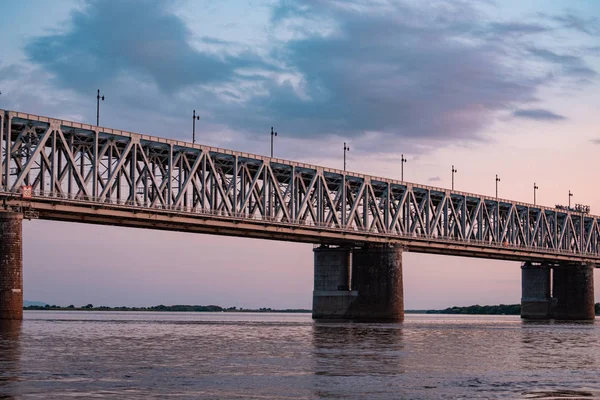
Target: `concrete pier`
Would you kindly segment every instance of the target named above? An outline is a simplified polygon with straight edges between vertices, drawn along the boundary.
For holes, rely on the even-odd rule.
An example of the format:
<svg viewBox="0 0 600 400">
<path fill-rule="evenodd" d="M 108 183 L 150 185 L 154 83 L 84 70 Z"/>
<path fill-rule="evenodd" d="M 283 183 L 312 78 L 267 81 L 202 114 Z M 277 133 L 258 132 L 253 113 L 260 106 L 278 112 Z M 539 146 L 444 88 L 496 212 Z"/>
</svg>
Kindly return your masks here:
<svg viewBox="0 0 600 400">
<path fill-rule="evenodd" d="M 595 320 L 594 299 L 593 270 L 593 265 L 583 264 L 575 264 L 565 263 L 553 267 L 553 288 L 552 292 L 553 302 L 551 309 L 551 314 L 552 318 L 562 320 Z"/>
<path fill-rule="evenodd" d="M 550 319 L 551 288 L 550 268 L 546 265 L 533 265 L 528 262 L 523 264 L 521 268 L 522 272 L 522 286 L 521 309 L 521 318 L 528 319 Z"/>
<path fill-rule="evenodd" d="M 402 321 L 404 317 L 402 266 L 402 247 L 390 245 L 373 245 L 353 250 L 352 265 L 352 289 L 358 291 L 358 296 L 351 304 L 348 311 L 352 318 L 362 320 L 373 320 Z"/>
<path fill-rule="evenodd" d="M 347 247 L 334 247 L 322 246 L 314 249 L 314 277 L 313 308 L 312 315 L 314 319 L 332 319 L 347 318 L 348 310 L 350 304 L 356 297 L 357 293 L 350 290 L 351 249 Z"/>
<path fill-rule="evenodd" d="M 23 316 L 23 281 L 22 242 L 22 214 L 4 211 L 0 211 L 0 320 L 22 320 Z"/>
</svg>

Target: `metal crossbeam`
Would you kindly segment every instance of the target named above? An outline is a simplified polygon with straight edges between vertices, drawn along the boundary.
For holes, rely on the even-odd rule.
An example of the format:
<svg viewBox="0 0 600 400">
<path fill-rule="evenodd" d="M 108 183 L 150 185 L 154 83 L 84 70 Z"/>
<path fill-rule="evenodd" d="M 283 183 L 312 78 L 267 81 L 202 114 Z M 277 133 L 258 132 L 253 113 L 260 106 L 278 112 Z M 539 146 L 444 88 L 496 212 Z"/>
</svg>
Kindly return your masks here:
<svg viewBox="0 0 600 400">
<path fill-rule="evenodd" d="M 161 229 L 188 230 L 221 234 L 316 242 L 397 242 L 417 251 L 527 260 L 565 260 L 594 262 L 600 261 L 600 230 L 598 217 L 568 210 L 546 207 L 354 173 L 284 160 L 21 113 L 0 110 L 1 164 L 0 196 L 10 205 L 21 206 L 22 186 L 32 186 L 33 198 L 27 201 L 38 212 L 40 218 L 84 221 L 119 225 L 146 226 L 140 215 L 157 219 L 155 226 Z M 184 217 L 188 222 L 165 227 L 163 218 Z M 103 210 L 102 217 L 93 217 Z M 190 228 L 190 224 L 204 227 Z"/>
</svg>

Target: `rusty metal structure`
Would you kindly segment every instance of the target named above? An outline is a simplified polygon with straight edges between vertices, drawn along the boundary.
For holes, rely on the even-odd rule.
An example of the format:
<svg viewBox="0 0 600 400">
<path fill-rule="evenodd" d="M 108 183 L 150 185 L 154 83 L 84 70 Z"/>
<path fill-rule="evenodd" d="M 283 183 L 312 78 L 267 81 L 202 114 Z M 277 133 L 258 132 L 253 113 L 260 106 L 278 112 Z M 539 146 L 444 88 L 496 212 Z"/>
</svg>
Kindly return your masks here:
<svg viewBox="0 0 600 400">
<path fill-rule="evenodd" d="M 1 170 L 0 195 L 5 209 L 20 212 L 30 218 L 104 224 L 305 242 L 349 245 L 372 243 L 401 245 L 410 251 L 535 262 L 584 262 L 596 265 L 600 260 L 600 218 L 582 210 L 548 207 L 361 174 L 285 160 L 18 112 L 0 110 Z"/>
</svg>

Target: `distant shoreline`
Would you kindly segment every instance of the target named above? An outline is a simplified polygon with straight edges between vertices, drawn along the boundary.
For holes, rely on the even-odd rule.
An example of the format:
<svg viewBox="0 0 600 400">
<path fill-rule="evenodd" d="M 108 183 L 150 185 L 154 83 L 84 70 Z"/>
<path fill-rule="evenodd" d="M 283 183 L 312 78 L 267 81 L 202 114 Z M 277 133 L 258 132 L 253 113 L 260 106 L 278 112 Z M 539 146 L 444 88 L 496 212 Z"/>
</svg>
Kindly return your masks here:
<svg viewBox="0 0 600 400">
<path fill-rule="evenodd" d="M 25 306 L 23 310 L 60 311 L 125 311 L 142 312 L 146 311 L 171 312 L 220 312 L 253 313 L 312 313 L 311 309 L 274 309 L 270 308 L 248 309 L 233 307 L 225 308 L 214 305 L 203 306 L 199 305 L 177 305 L 169 306 L 161 305 L 149 307 L 114 307 L 102 306 L 96 307 L 91 304 L 81 307 L 76 307 L 72 305 L 65 307 L 53 305 L 35 305 Z M 501 305 L 485 306 L 476 305 L 464 307 L 451 307 L 439 310 L 432 309 L 412 310 L 405 310 L 405 314 L 451 314 L 474 315 L 520 315 L 520 304 L 513 304 L 509 305 L 499 304 Z M 596 315 L 600 315 L 600 303 L 595 303 L 595 310 Z"/>
<path fill-rule="evenodd" d="M 161 305 L 149 307 L 116 307 L 100 306 L 96 307 L 90 304 L 82 307 L 69 306 L 64 307 L 53 305 L 47 305 L 43 306 L 37 305 L 32 305 L 23 307 L 24 310 L 59 311 L 117 311 L 140 312 L 217 312 L 268 313 L 312 313 L 312 310 L 306 309 L 273 309 L 269 308 L 249 309 L 233 307 L 225 308 L 214 305 L 203 306 L 199 305 L 177 305 L 169 306 Z"/>
</svg>

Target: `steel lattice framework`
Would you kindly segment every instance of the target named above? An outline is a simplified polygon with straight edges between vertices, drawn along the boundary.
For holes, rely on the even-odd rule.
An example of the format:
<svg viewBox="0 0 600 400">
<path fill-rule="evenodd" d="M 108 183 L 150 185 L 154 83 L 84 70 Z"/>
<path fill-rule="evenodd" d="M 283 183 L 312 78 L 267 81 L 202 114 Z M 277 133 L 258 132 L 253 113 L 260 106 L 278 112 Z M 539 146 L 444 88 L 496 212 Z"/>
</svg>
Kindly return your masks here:
<svg viewBox="0 0 600 400">
<path fill-rule="evenodd" d="M 518 260 L 596 262 L 600 260 L 600 235 L 599 218 L 591 215 L 365 175 L 267 157 L 21 113 L 0 110 L 1 164 L 1 196 L 6 206 L 46 219 L 141 227 L 331 244 L 398 243 L 413 251 Z M 21 198 L 23 186 L 31 186 L 34 196 L 30 199 Z"/>
</svg>

